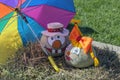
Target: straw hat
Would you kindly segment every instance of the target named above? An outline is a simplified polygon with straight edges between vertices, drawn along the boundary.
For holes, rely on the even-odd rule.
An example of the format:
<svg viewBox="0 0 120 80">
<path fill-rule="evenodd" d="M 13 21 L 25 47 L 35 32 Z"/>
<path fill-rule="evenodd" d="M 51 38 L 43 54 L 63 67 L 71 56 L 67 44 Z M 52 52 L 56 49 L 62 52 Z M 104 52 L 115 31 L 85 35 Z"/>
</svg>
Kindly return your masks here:
<svg viewBox="0 0 120 80">
<path fill-rule="evenodd" d="M 47 30 L 40 32 L 44 35 L 49 36 L 61 35 L 62 36 L 68 36 L 69 32 L 68 30 L 63 27 L 64 25 L 58 22 L 54 22 L 52 23 L 48 23 L 47 26 Z"/>
</svg>

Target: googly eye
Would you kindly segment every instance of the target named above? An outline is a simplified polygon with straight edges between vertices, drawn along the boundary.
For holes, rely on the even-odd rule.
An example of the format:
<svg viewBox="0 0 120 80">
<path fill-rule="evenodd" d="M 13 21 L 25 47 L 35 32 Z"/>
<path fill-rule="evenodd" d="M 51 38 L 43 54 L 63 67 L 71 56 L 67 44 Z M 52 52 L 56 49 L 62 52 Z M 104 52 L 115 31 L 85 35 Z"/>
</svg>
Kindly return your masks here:
<svg viewBox="0 0 120 80">
<path fill-rule="evenodd" d="M 64 36 L 56 35 L 55 39 L 57 40 L 61 40 L 60 41 L 63 45 L 65 41 L 65 37 Z"/>
<path fill-rule="evenodd" d="M 74 47 L 71 49 L 71 53 L 79 55 L 78 54 L 80 53 L 80 49 L 78 47 Z"/>
<path fill-rule="evenodd" d="M 55 40 L 55 38 L 53 37 L 48 37 L 48 42 L 52 47 L 52 45 Z"/>
<path fill-rule="evenodd" d="M 51 37 L 51 40 L 53 40 L 53 37 Z"/>
<path fill-rule="evenodd" d="M 57 36 L 58 40 L 60 37 L 61 36 Z"/>
</svg>

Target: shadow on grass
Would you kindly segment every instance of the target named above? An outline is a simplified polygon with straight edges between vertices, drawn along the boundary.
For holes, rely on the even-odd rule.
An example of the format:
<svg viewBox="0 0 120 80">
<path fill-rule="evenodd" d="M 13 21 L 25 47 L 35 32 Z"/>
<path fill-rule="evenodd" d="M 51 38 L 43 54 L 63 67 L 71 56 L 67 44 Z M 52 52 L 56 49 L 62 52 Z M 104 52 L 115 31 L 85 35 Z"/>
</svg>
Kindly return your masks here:
<svg viewBox="0 0 120 80">
<path fill-rule="evenodd" d="M 87 26 L 79 26 L 79 28 L 84 35 L 93 34 L 93 33 L 98 34 L 98 32 L 91 28 Z M 71 31 L 74 26 L 73 24 L 69 24 L 67 28 L 70 32 L 71 32 Z"/>
<path fill-rule="evenodd" d="M 100 66 L 103 67 L 104 67 L 104 68 L 108 73 L 109 71 L 108 77 L 111 79 L 117 79 L 118 80 L 118 77 L 120 80 L 120 75 L 119 77 L 120 73 L 120 56 L 119 58 L 120 55 L 113 51 L 109 51 L 109 49 L 106 49 L 102 50 L 98 48 L 94 48 L 96 49 L 96 53 L 99 53 L 97 55 L 100 62 Z"/>
</svg>

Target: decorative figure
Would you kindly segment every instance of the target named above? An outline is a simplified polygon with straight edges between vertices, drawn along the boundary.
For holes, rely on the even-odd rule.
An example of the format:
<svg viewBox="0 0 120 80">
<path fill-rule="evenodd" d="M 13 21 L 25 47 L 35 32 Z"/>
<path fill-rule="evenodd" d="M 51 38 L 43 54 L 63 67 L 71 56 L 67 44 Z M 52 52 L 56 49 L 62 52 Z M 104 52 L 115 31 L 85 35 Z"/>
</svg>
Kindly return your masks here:
<svg viewBox="0 0 120 80">
<path fill-rule="evenodd" d="M 62 56 L 63 55 L 67 45 L 68 45 L 69 41 L 68 40 L 69 31 L 68 30 L 64 28 L 64 25 L 58 22 L 52 22 L 54 23 L 49 23 L 47 26 L 47 30 L 43 31 L 42 32 L 41 43 L 43 47 L 44 45 L 45 50 L 47 51 L 49 55 L 56 57 L 57 56 Z"/>
<path fill-rule="evenodd" d="M 98 66 L 99 64 L 99 62 L 96 56 L 95 51 L 92 46 L 92 38 L 88 37 L 82 36 L 82 34 L 79 29 L 77 24 L 75 22 L 75 25 L 72 30 L 70 34 L 69 38 L 71 42 L 71 44 L 66 48 L 65 53 L 65 57 L 66 63 L 72 66 L 80 68 L 89 67 L 89 66 L 94 64 L 94 66 Z"/>
</svg>

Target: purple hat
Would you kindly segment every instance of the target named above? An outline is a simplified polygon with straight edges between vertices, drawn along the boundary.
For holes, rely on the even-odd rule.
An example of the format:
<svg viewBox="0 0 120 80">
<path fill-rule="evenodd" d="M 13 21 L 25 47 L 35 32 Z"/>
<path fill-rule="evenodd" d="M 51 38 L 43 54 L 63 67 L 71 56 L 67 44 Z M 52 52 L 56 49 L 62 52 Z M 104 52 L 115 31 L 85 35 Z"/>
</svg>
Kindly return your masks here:
<svg viewBox="0 0 120 80">
<path fill-rule="evenodd" d="M 69 34 L 69 30 L 68 30 L 63 27 L 64 25 L 58 22 L 54 22 L 52 23 L 48 23 L 47 26 L 47 30 L 40 32 L 44 35 L 49 36 L 53 36 L 57 35 L 66 36 Z"/>
</svg>

